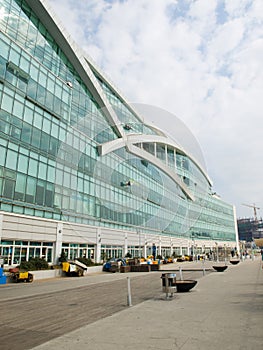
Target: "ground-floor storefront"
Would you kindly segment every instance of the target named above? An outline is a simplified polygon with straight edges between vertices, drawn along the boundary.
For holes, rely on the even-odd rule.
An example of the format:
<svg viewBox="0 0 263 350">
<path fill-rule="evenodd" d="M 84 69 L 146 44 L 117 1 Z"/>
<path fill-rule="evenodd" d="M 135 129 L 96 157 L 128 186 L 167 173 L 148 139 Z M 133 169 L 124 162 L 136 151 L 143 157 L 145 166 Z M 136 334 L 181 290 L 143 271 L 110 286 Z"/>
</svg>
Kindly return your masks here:
<svg viewBox="0 0 263 350">
<path fill-rule="evenodd" d="M 103 227 L 87 226 L 87 225 L 51 220 L 1 212 L 0 215 L 0 255 L 4 262 L 4 266 L 12 266 L 34 257 L 44 258 L 49 264 L 56 264 L 62 252 L 71 260 L 80 257 L 84 257 L 89 258 L 98 263 L 109 258 L 115 258 L 124 257 L 128 252 L 131 257 L 146 257 L 153 254 L 154 249 L 157 256 L 168 257 L 174 256 L 189 255 L 196 257 L 205 253 L 220 257 L 228 256 L 231 250 L 237 247 L 237 242 L 218 242 L 210 240 L 194 240 L 181 237 L 147 234 L 143 232 L 124 231 Z"/>
</svg>

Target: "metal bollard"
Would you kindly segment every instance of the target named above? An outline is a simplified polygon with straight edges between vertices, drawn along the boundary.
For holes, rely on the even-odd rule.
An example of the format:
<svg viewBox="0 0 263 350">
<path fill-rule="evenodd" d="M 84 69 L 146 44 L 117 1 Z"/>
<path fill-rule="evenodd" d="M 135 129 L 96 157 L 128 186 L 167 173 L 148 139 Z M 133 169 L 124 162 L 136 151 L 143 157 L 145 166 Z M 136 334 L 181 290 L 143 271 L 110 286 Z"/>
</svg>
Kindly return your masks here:
<svg viewBox="0 0 263 350">
<path fill-rule="evenodd" d="M 169 283 L 168 278 L 168 274 L 165 274 L 165 281 L 166 295 L 166 299 L 169 299 L 168 291 Z"/>
<path fill-rule="evenodd" d="M 180 279 L 183 280 L 182 268 L 180 265 L 179 269 Z"/>
<path fill-rule="evenodd" d="M 128 290 L 127 298 L 127 302 L 128 306 L 132 306 L 131 295 L 131 290 L 130 281 L 130 277 L 127 277 L 127 292 Z"/>
</svg>

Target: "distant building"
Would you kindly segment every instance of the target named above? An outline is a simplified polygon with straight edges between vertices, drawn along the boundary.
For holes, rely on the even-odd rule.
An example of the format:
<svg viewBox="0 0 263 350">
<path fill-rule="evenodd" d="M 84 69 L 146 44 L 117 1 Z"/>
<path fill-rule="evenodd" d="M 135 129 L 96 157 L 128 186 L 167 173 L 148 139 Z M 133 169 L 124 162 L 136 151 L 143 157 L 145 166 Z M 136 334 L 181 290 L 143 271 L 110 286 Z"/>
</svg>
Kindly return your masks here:
<svg viewBox="0 0 263 350">
<path fill-rule="evenodd" d="M 262 238 L 263 236 L 263 222 L 262 217 L 260 220 L 256 220 L 253 218 L 243 218 L 238 220 L 237 219 L 239 240 L 242 241 L 250 242 L 257 238 Z"/>
</svg>

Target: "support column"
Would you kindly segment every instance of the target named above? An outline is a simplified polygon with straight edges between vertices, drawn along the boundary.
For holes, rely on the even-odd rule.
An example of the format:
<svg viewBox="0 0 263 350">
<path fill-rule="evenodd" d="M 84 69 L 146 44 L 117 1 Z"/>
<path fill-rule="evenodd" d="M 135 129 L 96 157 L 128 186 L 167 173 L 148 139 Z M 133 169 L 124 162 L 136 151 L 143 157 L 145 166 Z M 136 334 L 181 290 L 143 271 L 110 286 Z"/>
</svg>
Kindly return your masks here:
<svg viewBox="0 0 263 350">
<path fill-rule="evenodd" d="M 101 259 L 101 229 L 99 226 L 97 229 L 96 242 L 95 255 L 95 259 L 96 263 L 100 263 Z"/>
<path fill-rule="evenodd" d="M 161 237 L 159 237 L 159 242 L 158 251 L 158 255 L 162 255 L 162 244 Z"/>
<path fill-rule="evenodd" d="M 148 245 L 147 241 L 147 237 L 145 233 L 144 238 L 144 249 L 143 254 L 144 258 L 147 258 L 147 243 Z"/>
<path fill-rule="evenodd" d="M 53 260 L 55 264 L 58 263 L 58 260 L 61 254 L 62 247 L 63 235 L 63 224 L 62 222 L 58 222 L 57 225 L 56 235 L 56 239 L 53 256 Z"/>
<path fill-rule="evenodd" d="M 172 258 L 173 250 L 173 242 L 171 238 L 170 240 L 170 255 Z"/>
<path fill-rule="evenodd" d="M 124 246 L 124 255 L 125 257 L 128 252 L 128 237 L 127 233 L 125 233 Z"/>
</svg>

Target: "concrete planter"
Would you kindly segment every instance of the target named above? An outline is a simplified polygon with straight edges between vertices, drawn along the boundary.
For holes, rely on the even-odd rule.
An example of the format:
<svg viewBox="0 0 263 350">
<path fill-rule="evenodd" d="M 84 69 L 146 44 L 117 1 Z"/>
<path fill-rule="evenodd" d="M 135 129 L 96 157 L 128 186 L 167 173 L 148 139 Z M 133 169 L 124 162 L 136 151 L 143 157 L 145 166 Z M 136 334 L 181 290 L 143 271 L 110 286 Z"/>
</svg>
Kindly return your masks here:
<svg viewBox="0 0 263 350">
<path fill-rule="evenodd" d="M 140 265 L 132 265 L 130 266 L 131 270 L 129 271 L 134 272 L 149 272 L 150 270 L 150 265 L 144 264 Z"/>
<path fill-rule="evenodd" d="M 56 278 L 62 277 L 63 275 L 62 269 L 56 269 L 52 270 L 42 270 L 28 271 L 33 274 L 33 281 L 45 279 Z M 88 269 L 85 273 L 85 275 L 102 272 L 102 266 L 100 265 L 98 266 L 94 266 L 88 267 Z M 8 273 L 6 277 L 6 281 L 7 283 L 11 283 L 13 282 Z"/>
<path fill-rule="evenodd" d="M 187 292 L 193 288 L 197 283 L 197 281 L 195 280 L 178 280 L 180 281 L 176 281 L 177 292 L 180 293 Z"/>
<path fill-rule="evenodd" d="M 46 279 L 53 278 L 62 277 L 63 275 L 62 269 L 56 269 L 52 270 L 44 270 L 30 271 L 34 276 L 34 280 Z M 102 266 L 100 265 L 98 266 L 89 266 L 87 272 L 86 270 L 84 276 L 90 274 L 95 273 L 102 272 Z"/>
<path fill-rule="evenodd" d="M 88 266 L 88 271 L 87 269 L 86 275 L 89 274 L 95 273 L 102 272 L 103 265 L 99 265 L 97 266 Z"/>
<path fill-rule="evenodd" d="M 216 265 L 212 267 L 218 272 L 222 272 L 227 269 L 228 266 L 224 265 Z"/>
<path fill-rule="evenodd" d="M 60 269 L 56 269 L 52 270 L 44 270 L 28 271 L 33 274 L 34 281 L 35 280 L 47 279 L 52 278 L 61 277 L 62 275 L 62 270 Z"/>
<path fill-rule="evenodd" d="M 237 260 L 230 260 L 230 263 L 234 265 L 236 265 L 241 261 Z"/>
<path fill-rule="evenodd" d="M 63 273 L 61 269 L 56 269 L 52 270 L 46 270 L 30 271 L 34 276 L 34 281 L 49 278 L 54 278 L 63 276 Z M 86 274 L 84 275 L 88 275 L 93 273 L 97 273 L 102 271 L 102 266 L 100 265 L 98 266 L 88 266 L 88 271 L 84 273 Z"/>
<path fill-rule="evenodd" d="M 150 271 L 156 271 L 160 270 L 160 264 L 153 264 L 149 265 L 150 267 Z"/>
<path fill-rule="evenodd" d="M 122 273 L 126 273 L 131 272 L 131 266 L 127 265 L 128 266 L 121 266 L 120 269 L 121 274 Z"/>
</svg>

